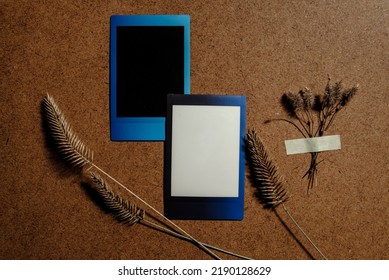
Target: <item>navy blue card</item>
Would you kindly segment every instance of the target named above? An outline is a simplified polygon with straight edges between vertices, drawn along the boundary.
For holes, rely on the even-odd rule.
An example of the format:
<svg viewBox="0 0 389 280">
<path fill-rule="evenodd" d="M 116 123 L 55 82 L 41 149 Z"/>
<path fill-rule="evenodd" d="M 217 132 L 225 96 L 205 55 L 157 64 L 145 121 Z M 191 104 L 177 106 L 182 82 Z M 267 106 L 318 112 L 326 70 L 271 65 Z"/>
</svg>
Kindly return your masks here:
<svg viewBox="0 0 389 280">
<path fill-rule="evenodd" d="M 111 16 L 110 25 L 110 127 L 111 141 L 164 141 L 165 135 L 166 99 L 168 94 L 189 94 L 190 90 L 190 17 L 186 15 L 117 15 Z"/>
<path fill-rule="evenodd" d="M 165 155 L 164 209 L 165 215 L 171 219 L 200 219 L 239 220 L 243 219 L 244 205 L 244 180 L 245 176 L 244 143 L 246 120 L 246 96 L 208 95 L 168 95 L 167 104 Z"/>
</svg>

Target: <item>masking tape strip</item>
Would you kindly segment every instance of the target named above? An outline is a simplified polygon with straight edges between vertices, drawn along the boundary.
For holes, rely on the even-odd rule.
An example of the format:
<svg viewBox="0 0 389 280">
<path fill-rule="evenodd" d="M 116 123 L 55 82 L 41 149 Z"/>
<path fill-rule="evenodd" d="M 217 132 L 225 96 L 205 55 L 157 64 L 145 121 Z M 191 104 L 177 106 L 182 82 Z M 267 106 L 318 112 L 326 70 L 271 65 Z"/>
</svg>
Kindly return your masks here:
<svg viewBox="0 0 389 280">
<path fill-rule="evenodd" d="M 296 154 L 325 151 L 336 150 L 341 149 L 340 135 L 331 135 L 329 136 L 325 136 L 309 138 L 297 139 L 289 140 L 285 140 L 285 144 L 286 150 L 287 155 Z"/>
</svg>

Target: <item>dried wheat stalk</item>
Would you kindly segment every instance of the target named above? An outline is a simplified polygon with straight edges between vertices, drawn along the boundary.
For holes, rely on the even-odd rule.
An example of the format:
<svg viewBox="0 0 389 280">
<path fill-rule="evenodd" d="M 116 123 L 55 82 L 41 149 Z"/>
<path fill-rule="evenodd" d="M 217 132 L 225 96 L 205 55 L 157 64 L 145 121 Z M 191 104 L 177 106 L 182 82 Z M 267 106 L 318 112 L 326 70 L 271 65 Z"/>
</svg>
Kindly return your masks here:
<svg viewBox="0 0 389 280">
<path fill-rule="evenodd" d="M 328 259 L 313 242 L 296 221 L 286 207 L 285 203 L 289 197 L 288 193 L 285 186 L 285 181 L 283 177 L 279 172 L 277 166 L 271 158 L 261 139 L 257 136 L 255 130 L 252 130 L 247 133 L 245 141 L 248 155 L 248 164 L 250 169 L 250 173 L 252 181 L 257 193 L 257 196 L 265 208 L 275 210 L 277 206 L 281 205 L 289 217 L 305 237 L 324 259 Z"/>
<path fill-rule="evenodd" d="M 92 179 L 93 184 L 95 187 L 97 192 L 102 199 L 105 205 L 111 212 L 119 222 L 125 223 L 131 225 L 132 225 L 144 219 L 145 215 L 145 211 L 138 207 L 128 200 L 123 199 L 122 197 L 114 193 L 110 187 L 97 173 L 91 172 L 90 175 Z"/>
<path fill-rule="evenodd" d="M 254 130 L 247 134 L 246 141 L 247 149 L 249 156 L 251 176 L 255 184 L 258 198 L 259 198 L 266 208 L 274 208 L 288 199 L 288 193 L 284 186 L 284 178 L 279 174 L 277 166 L 273 164 L 267 151 L 262 143 L 256 135 Z"/>
<path fill-rule="evenodd" d="M 57 146 L 58 151 L 64 158 L 67 161 L 72 165 L 76 167 L 82 167 L 86 165 L 91 165 L 93 161 L 93 153 L 79 138 L 73 131 L 63 114 L 54 100 L 49 94 L 43 100 L 43 108 L 52 138 Z"/>
<path fill-rule="evenodd" d="M 159 225 L 153 222 L 146 219 L 146 212 L 142 209 L 135 205 L 118 194 L 115 194 L 112 189 L 104 179 L 98 174 L 94 172 L 90 172 L 92 183 L 100 197 L 101 197 L 105 206 L 118 221 L 125 224 L 132 225 L 138 223 L 142 223 L 148 226 L 156 229 L 179 238 L 184 239 L 188 241 L 193 241 L 185 235 L 180 234 L 165 227 Z M 204 246 L 208 248 L 243 259 L 249 260 L 250 258 L 204 243 L 200 243 Z"/>
</svg>

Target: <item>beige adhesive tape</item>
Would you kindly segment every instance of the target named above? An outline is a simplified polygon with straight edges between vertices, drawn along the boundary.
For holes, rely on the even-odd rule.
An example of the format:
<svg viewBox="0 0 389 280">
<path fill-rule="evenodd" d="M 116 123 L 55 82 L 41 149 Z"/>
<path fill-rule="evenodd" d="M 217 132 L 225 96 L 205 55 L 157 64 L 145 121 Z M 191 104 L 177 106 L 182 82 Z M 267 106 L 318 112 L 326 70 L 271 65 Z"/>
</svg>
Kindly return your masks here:
<svg viewBox="0 0 389 280">
<path fill-rule="evenodd" d="M 287 155 L 296 154 L 315 152 L 328 151 L 333 150 L 337 150 L 341 149 L 340 135 L 331 135 L 327 136 L 308 138 L 288 140 L 285 140 L 285 144 L 286 150 Z"/>
</svg>

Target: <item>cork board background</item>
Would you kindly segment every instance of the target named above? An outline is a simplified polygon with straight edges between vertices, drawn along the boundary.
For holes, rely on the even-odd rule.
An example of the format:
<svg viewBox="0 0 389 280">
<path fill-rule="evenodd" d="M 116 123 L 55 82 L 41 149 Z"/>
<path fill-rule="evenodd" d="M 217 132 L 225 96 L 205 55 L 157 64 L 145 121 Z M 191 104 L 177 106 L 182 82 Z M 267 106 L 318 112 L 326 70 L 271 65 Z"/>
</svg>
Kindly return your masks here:
<svg viewBox="0 0 389 280">
<path fill-rule="evenodd" d="M 80 177 L 67 169 L 48 145 L 42 124 L 41 101 L 47 92 L 53 96 L 76 132 L 95 153 L 95 162 L 158 209 L 163 211 L 163 143 L 111 142 L 109 136 L 109 18 L 111 14 L 189 14 L 191 18 L 191 94 L 243 94 L 247 96 L 247 129 L 256 128 L 288 182 L 288 188 L 292 196 L 287 205 L 303 228 L 330 259 L 388 259 L 389 183 L 388 121 L 389 87 L 389 2 L 376 0 L 362 1 L 212 1 L 206 4 L 202 1 L 25 1 L 0 0 L 1 103 L 0 140 L 0 259 L 211 259 L 208 255 L 191 244 L 138 224 L 131 227 L 119 223 L 101 209 L 89 194 Z M 301 176 L 309 162 L 309 155 L 286 156 L 283 140 L 299 137 L 298 133 L 287 123 L 263 124 L 266 119 L 285 115 L 278 101 L 284 91 L 297 91 L 307 85 L 317 93 L 324 89 L 328 73 L 334 81 L 343 80 L 345 86 L 360 85 L 360 92 L 339 115 L 329 133 L 342 135 L 341 151 L 323 153 L 319 173 L 319 184 L 308 196 Z M 246 180 L 244 221 L 176 221 L 180 226 L 199 240 L 257 259 L 307 259 L 320 257 L 296 230 L 281 210 L 279 215 L 289 228 L 289 233 L 275 214 L 263 208 L 256 199 L 250 182 Z"/>
</svg>

